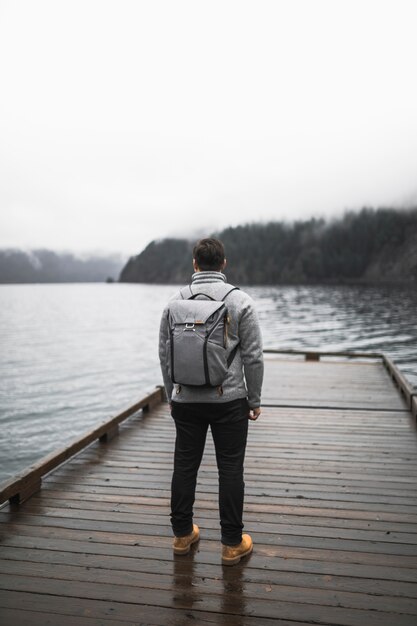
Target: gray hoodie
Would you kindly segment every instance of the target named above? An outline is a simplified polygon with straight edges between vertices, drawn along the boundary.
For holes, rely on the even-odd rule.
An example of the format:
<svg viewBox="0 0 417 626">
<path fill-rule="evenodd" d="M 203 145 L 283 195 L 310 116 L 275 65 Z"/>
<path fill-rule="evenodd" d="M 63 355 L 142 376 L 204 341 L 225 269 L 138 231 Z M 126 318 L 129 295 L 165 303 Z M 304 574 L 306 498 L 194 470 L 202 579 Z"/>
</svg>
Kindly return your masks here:
<svg viewBox="0 0 417 626">
<path fill-rule="evenodd" d="M 225 303 L 229 312 L 230 322 L 228 337 L 228 353 L 230 353 L 239 342 L 239 347 L 232 363 L 229 368 L 227 376 L 222 385 L 223 394 L 219 395 L 218 389 L 209 387 L 174 386 L 168 374 L 166 347 L 169 336 L 169 330 L 167 318 L 168 306 L 164 309 L 161 320 L 159 339 L 159 355 L 164 383 L 168 399 L 180 402 L 206 402 L 210 403 L 225 402 L 241 398 L 247 398 L 250 408 L 258 408 L 261 403 L 261 390 L 263 378 L 263 363 L 262 338 L 257 315 L 252 298 L 242 290 L 234 290 L 227 297 Z M 222 272 L 202 271 L 192 275 L 192 293 L 204 293 L 216 299 L 220 291 L 219 286 L 228 281 Z M 181 299 L 180 292 L 177 292 L 171 300 Z"/>
</svg>

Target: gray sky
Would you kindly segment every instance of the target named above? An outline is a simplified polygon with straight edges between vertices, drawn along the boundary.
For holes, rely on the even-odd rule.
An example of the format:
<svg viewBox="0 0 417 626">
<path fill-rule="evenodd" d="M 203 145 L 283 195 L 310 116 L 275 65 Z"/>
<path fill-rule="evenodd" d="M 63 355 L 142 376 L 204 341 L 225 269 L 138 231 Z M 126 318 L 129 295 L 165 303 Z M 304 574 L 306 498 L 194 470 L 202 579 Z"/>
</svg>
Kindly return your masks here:
<svg viewBox="0 0 417 626">
<path fill-rule="evenodd" d="M 0 247 L 47 247 L 57 250 L 122 252 L 127 255 L 138 253 L 151 239 L 172 235 L 198 235 L 229 225 L 251 221 L 335 215 L 364 206 L 417 204 L 417 36 L 417 1 L 343 0 L 232 1 L 84 0 L 21 1 L 0 1 Z"/>
</svg>

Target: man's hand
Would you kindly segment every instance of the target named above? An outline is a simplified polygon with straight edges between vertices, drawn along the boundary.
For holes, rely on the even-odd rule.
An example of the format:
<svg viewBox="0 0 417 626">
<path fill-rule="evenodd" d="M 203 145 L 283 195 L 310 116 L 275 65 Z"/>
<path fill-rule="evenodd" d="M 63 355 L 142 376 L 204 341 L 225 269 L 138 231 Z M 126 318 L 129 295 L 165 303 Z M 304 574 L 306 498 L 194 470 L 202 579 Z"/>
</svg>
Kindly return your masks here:
<svg viewBox="0 0 417 626">
<path fill-rule="evenodd" d="M 261 413 L 261 408 L 259 407 L 251 409 L 250 410 L 249 415 L 249 419 L 254 421 L 258 419 L 258 418 Z"/>
</svg>

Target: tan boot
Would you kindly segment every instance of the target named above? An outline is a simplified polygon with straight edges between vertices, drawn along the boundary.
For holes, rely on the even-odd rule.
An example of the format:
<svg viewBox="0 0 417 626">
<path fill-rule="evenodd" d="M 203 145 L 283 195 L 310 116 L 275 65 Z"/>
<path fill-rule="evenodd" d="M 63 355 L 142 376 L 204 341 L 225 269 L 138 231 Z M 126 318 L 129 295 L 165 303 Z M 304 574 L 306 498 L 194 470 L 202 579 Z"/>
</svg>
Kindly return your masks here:
<svg viewBox="0 0 417 626">
<path fill-rule="evenodd" d="M 251 553 L 253 549 L 253 543 L 250 535 L 246 534 L 243 534 L 241 543 L 235 546 L 222 545 L 222 565 L 233 565 L 239 563 L 240 559 L 245 556 Z"/>
<path fill-rule="evenodd" d="M 200 537 L 198 525 L 193 524 L 193 531 L 189 534 L 185 536 L 179 537 L 175 537 L 173 543 L 173 548 L 174 554 L 180 555 L 184 555 L 189 553 L 191 545 L 199 540 Z"/>
</svg>

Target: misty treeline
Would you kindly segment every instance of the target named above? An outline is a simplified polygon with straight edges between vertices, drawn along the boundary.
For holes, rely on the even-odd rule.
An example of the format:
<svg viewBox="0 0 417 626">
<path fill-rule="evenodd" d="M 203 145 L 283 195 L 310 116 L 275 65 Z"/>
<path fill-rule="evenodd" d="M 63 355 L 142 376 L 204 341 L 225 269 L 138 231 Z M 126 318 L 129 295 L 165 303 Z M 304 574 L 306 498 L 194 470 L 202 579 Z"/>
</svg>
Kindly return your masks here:
<svg viewBox="0 0 417 626">
<path fill-rule="evenodd" d="M 224 242 L 228 264 L 226 272 L 229 281 L 238 284 L 274 284 L 344 282 L 417 281 L 417 208 L 405 210 L 365 208 L 358 212 L 348 212 L 340 219 L 327 220 L 314 218 L 290 223 L 283 222 L 255 223 L 229 228 L 213 234 Z M 188 283 L 192 272 L 191 257 L 194 242 L 183 239 L 164 239 L 151 242 L 142 253 L 130 259 L 119 276 L 121 282 Z"/>
<path fill-rule="evenodd" d="M 16 249 L 2 249 L 0 253 L 0 283 L 11 283 L 92 282 L 101 282 L 109 278 L 117 279 L 123 264 L 122 260 L 115 257 L 106 257 L 92 256 L 88 258 L 80 258 L 70 253 L 59 253 L 44 249 L 39 249 L 28 251 L 24 251 Z"/>
</svg>

